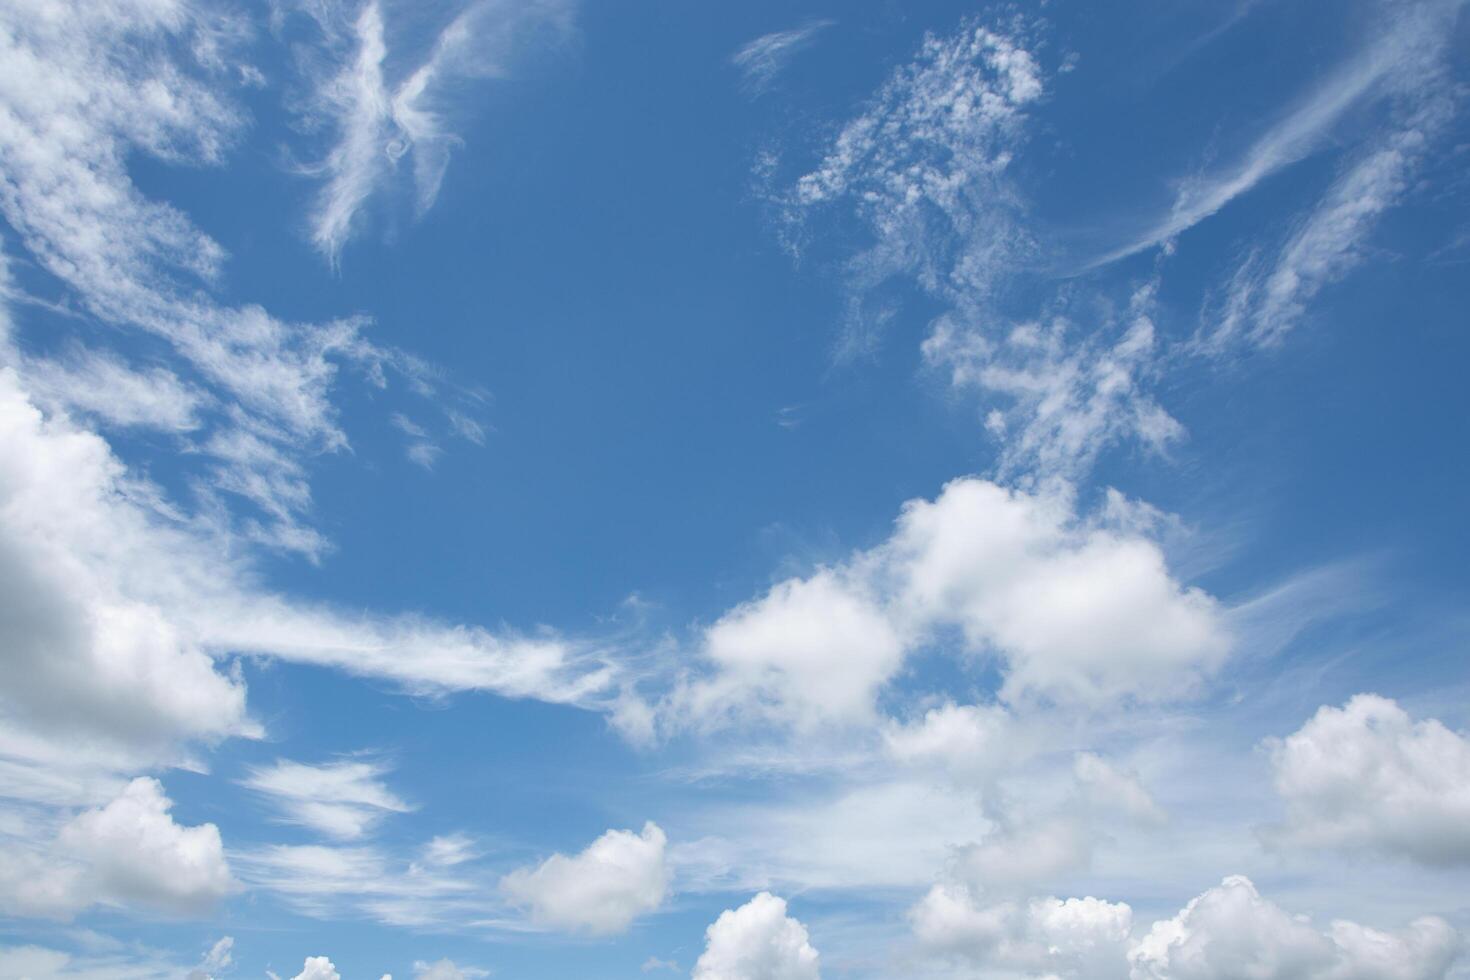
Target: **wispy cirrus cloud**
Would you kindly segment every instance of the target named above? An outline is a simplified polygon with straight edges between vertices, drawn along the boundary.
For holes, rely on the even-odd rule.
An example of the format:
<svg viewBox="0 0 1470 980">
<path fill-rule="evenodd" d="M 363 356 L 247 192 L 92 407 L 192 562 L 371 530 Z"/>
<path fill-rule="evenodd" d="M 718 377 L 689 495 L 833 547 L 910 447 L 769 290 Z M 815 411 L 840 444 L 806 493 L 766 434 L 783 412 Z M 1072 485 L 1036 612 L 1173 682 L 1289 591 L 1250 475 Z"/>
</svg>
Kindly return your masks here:
<svg viewBox="0 0 1470 980">
<path fill-rule="evenodd" d="M 317 22 L 325 40 L 327 59 L 311 69 L 311 92 L 303 107 L 308 118 L 331 127 L 336 141 L 321 161 L 304 169 L 324 182 L 310 217 L 312 240 L 319 251 L 335 266 L 369 199 L 389 181 L 406 159 L 412 166 L 415 211 L 421 216 L 436 201 L 453 147 L 460 141 L 449 127 L 445 112 L 454 87 L 469 80 L 507 78 L 515 64 L 534 49 L 569 35 L 575 8 L 573 0 L 534 0 L 522 4 L 507 0 L 473 0 L 461 9 L 438 34 L 417 66 L 405 72 L 395 70 L 403 58 L 390 48 L 387 11 L 380 2 L 350 3 L 344 1 L 298 5 Z"/>
<path fill-rule="evenodd" d="M 741 72 L 743 89 L 752 96 L 765 92 L 798 54 L 813 43 L 821 32 L 834 25 L 834 20 L 815 20 L 796 28 L 765 34 L 748 42 L 735 51 L 729 60 Z"/>
</svg>

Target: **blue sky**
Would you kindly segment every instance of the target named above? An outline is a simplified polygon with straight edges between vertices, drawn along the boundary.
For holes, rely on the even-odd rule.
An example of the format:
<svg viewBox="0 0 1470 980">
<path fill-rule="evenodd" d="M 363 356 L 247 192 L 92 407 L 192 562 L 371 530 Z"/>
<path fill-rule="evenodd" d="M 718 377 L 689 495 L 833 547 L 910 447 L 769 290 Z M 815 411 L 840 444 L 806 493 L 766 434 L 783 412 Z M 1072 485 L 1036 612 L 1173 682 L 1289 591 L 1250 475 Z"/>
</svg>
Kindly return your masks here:
<svg viewBox="0 0 1470 980">
<path fill-rule="evenodd" d="M 1470 977 L 1470 730 L 1465 512 L 1470 131 L 1463 114 L 1470 22 L 1459 0 L 830 5 L 526 2 L 15 0 L 0 9 L 0 807 L 0 977 L 660 977 L 730 980 L 905 977 L 1356 980 Z"/>
</svg>

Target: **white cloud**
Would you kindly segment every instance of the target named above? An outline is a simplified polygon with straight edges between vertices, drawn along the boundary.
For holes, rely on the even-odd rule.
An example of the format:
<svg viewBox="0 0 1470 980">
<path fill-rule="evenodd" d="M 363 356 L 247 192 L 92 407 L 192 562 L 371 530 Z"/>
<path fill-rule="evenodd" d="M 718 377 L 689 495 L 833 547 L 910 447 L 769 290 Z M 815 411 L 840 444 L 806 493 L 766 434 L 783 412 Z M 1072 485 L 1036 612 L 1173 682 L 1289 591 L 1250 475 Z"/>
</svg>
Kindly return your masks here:
<svg viewBox="0 0 1470 980">
<path fill-rule="evenodd" d="M 1181 587 L 1171 576 L 1158 544 L 1135 532 L 1078 520 L 1068 492 L 1047 490 L 1030 495 L 978 479 L 953 480 L 936 500 L 907 502 L 894 535 L 883 549 L 904 613 L 926 623 L 952 623 L 961 626 L 972 650 L 996 653 L 1006 666 L 1002 696 L 1014 700 L 1034 695 L 1064 701 L 1100 704 L 1122 699 L 1161 700 L 1189 693 L 1222 659 L 1229 646 L 1215 601 L 1199 590 Z"/>
<path fill-rule="evenodd" d="M 706 726 L 753 715 L 801 728 L 872 720 L 876 693 L 898 672 L 908 654 L 959 626 L 966 655 L 997 659 L 1004 671 L 1001 699 L 1014 703 L 1038 700 L 1099 706 L 1129 701 L 1162 701 L 1189 695 L 1220 665 L 1230 646 L 1220 609 L 1210 596 L 1173 580 L 1160 547 L 1129 522 L 1116 522 L 1117 502 L 1090 521 L 1076 516 L 1071 488 L 1059 483 L 1030 494 L 971 477 L 950 482 L 936 499 L 906 502 L 890 540 L 839 565 L 780 583 L 762 598 L 735 608 L 704 632 L 703 651 L 708 674 L 685 682 L 669 701 L 675 717 Z"/>
<path fill-rule="evenodd" d="M 742 83 L 747 92 L 758 94 L 766 90 L 801 50 L 810 45 L 818 33 L 833 25 L 832 21 L 820 20 L 808 23 L 798 28 L 765 34 L 752 40 L 741 47 L 731 56 L 731 62 L 742 72 Z"/>
<path fill-rule="evenodd" d="M 1328 79 L 1275 124 L 1229 167 L 1182 181 L 1169 215 L 1139 237 L 1096 261 L 1106 263 L 1166 241 L 1210 217 L 1274 173 L 1316 151 L 1351 108 L 1380 97 L 1398 95 L 1410 87 L 1429 89 L 1427 82 L 1442 54 L 1458 3 L 1382 3 L 1383 24 L 1365 49 L 1333 73 Z M 1353 205 L 1344 199 L 1339 203 L 1363 212 L 1379 209 L 1371 198 Z M 1348 183 L 1361 182 L 1361 178 L 1349 178 Z M 1339 243 L 1351 249 L 1351 240 Z"/>
<path fill-rule="evenodd" d="M 176 980 L 188 968 L 150 951 L 121 950 L 76 954 L 34 945 L 0 946 L 0 976 L 20 978 L 27 980 Z"/>
<path fill-rule="evenodd" d="M 1086 868 L 1092 859 L 1095 834 L 1078 815 L 1065 814 L 1044 817 L 1006 818 L 978 843 L 954 848 L 953 872 L 979 890 L 1004 894 L 1024 893 L 1068 873 Z"/>
<path fill-rule="evenodd" d="M 1003 477 L 1028 478 L 1062 476 L 1074 479 L 1089 471 L 1103 449 L 1132 437 L 1157 454 L 1184 436 L 1184 429 L 1146 391 L 1145 384 L 1156 372 L 1157 344 L 1152 316 L 1153 288 L 1147 287 L 1134 292 L 1125 325 L 1112 340 L 1111 330 L 1098 328 L 1090 337 L 1076 339 L 1077 326 L 1062 316 L 1043 323 L 1020 323 L 998 340 L 951 314 L 938 319 L 920 348 L 927 362 L 947 372 L 954 388 L 976 390 L 989 401 L 1003 398 L 1005 408 L 990 408 L 985 426 L 1003 447 L 998 469 Z"/>
<path fill-rule="evenodd" d="M 432 962 L 419 961 L 414 964 L 414 980 L 470 980 L 474 978 L 490 976 L 489 972 L 475 968 L 460 966 L 447 958 Z"/>
<path fill-rule="evenodd" d="M 233 951 L 234 941 L 232 937 L 224 936 L 213 945 L 202 960 L 189 974 L 187 980 L 213 980 L 216 975 L 229 969 L 233 964 Z"/>
<path fill-rule="evenodd" d="M 1093 752 L 1078 753 L 1074 763 L 1074 773 L 1085 798 L 1094 809 L 1115 811 L 1146 824 L 1160 824 L 1166 822 L 1167 816 L 1140 781 L 1136 773 L 1119 769 Z"/>
<path fill-rule="evenodd" d="M 785 900 L 763 891 L 740 908 L 724 911 L 706 930 L 707 944 L 694 969 L 693 980 L 819 980 L 819 953 L 810 944 L 806 928 L 788 914 Z"/>
<path fill-rule="evenodd" d="M 983 967 L 1082 980 L 1105 980 L 1126 977 L 1127 965 L 1125 958 L 1132 927 L 1132 911 L 1126 903 L 1111 903 L 1095 898 L 1038 898 L 1023 902 L 1008 899 L 983 905 L 972 890 L 962 885 L 935 885 L 908 914 L 921 948 L 933 955 Z"/>
<path fill-rule="evenodd" d="M 1415 721 L 1391 699 L 1360 693 L 1341 708 L 1325 706 L 1298 731 L 1270 745 L 1275 787 L 1288 808 L 1285 824 L 1267 831 L 1275 843 L 1314 847 L 1362 849 L 1400 855 L 1428 865 L 1463 865 L 1470 861 L 1470 739 L 1432 719 Z"/>
<path fill-rule="evenodd" d="M 330 836 L 346 840 L 360 838 L 389 813 L 407 813 L 412 808 L 390 791 L 380 779 L 388 770 L 380 763 L 345 761 L 314 766 L 279 759 L 271 768 L 251 768 L 249 777 L 241 783 L 254 791 L 272 797 L 286 821 L 313 829 Z"/>
<path fill-rule="evenodd" d="M 1012 767 L 1029 753 L 1027 738 L 1019 731 L 1007 709 L 998 705 L 955 705 L 951 703 L 928 710 L 921 719 L 905 725 L 889 720 L 883 730 L 885 748 L 894 759 L 912 765 L 934 765 L 966 781 L 981 783 Z"/>
<path fill-rule="evenodd" d="M 390 54 L 383 7 L 374 0 L 360 5 L 344 3 L 302 4 L 302 9 L 316 19 L 340 64 L 316 79 L 307 112 L 312 119 L 329 121 L 336 131 L 337 141 L 320 164 L 308 169 L 326 179 L 311 217 L 313 239 L 318 249 L 335 264 L 368 199 L 406 158 L 412 160 L 416 209 L 420 215 L 434 204 L 457 137 L 448 130 L 441 110 L 452 84 L 470 78 L 506 78 L 515 59 L 538 40 L 554 39 L 571 31 L 572 3 L 555 0 L 518 3 L 490 0 L 469 3 L 436 37 L 426 57 L 412 70 L 390 80 L 387 69 Z"/>
<path fill-rule="evenodd" d="M 134 367 L 113 354 L 77 348 L 61 359 L 36 359 L 24 361 L 21 369 L 26 385 L 41 406 L 51 411 L 75 411 L 99 419 L 105 425 L 123 428 L 137 427 L 178 432 L 194 431 L 202 425 L 199 415 L 209 402 L 208 396 L 195 386 L 185 383 L 169 369 L 157 365 L 144 369 Z"/>
<path fill-rule="evenodd" d="M 1420 918 L 1399 932 L 1382 932 L 1347 921 L 1335 921 L 1325 934 L 1301 916 L 1291 915 L 1263 897 L 1246 877 L 1232 876 L 1192 900 L 1174 918 L 1157 922 L 1129 953 L 1131 980 L 1234 980 L 1243 976 L 1259 980 L 1437 980 L 1444 977 L 1460 948 L 1459 936 L 1444 920 L 1432 917 Z"/>
<path fill-rule="evenodd" d="M 156 779 L 137 778 L 106 806 L 84 811 L 62 826 L 54 841 L 41 846 L 18 845 L 6 848 L 0 871 L 0 907 L 14 915 L 65 918 L 95 904 L 151 909 L 181 915 L 200 915 L 237 889 L 216 827 L 212 823 L 187 828 L 175 822 L 170 812 L 172 804 Z"/>
<path fill-rule="evenodd" d="M 836 571 L 823 570 L 808 578 L 783 581 L 761 598 L 731 610 L 704 633 L 704 654 L 719 670 L 716 681 L 693 688 L 688 711 L 705 724 L 715 724 L 728 712 L 770 715 L 803 727 L 829 722 L 871 720 L 875 693 L 899 668 L 904 653 L 902 638 L 862 585 Z"/>
<path fill-rule="evenodd" d="M 625 931 L 636 917 L 659 908 L 665 898 L 670 876 L 665 861 L 666 836 L 658 826 L 649 821 L 639 835 L 627 830 L 609 830 L 576 856 L 554 854 L 535 867 L 518 869 L 502 878 L 501 889 L 512 903 L 529 909 L 533 922 L 558 929 L 583 931 L 600 936 Z"/>
<path fill-rule="evenodd" d="M 340 975 L 328 957 L 322 956 L 310 956 L 305 959 L 302 971 L 295 975 L 291 980 L 341 980 Z"/>
</svg>

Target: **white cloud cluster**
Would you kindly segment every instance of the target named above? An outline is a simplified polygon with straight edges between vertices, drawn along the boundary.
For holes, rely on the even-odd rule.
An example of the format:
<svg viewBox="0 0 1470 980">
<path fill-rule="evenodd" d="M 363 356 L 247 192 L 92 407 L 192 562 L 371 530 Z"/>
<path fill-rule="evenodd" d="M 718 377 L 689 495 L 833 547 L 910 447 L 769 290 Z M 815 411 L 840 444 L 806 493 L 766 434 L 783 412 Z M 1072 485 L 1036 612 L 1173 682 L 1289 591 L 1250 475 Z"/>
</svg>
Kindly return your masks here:
<svg viewBox="0 0 1470 980">
<path fill-rule="evenodd" d="M 1132 931 L 1132 911 L 1126 903 L 1111 903 L 1090 897 L 1078 899 L 1037 898 L 1024 902 L 1008 899 L 984 905 L 965 885 L 937 885 L 908 913 L 916 937 L 924 951 L 943 958 L 1034 975 L 1100 980 L 1126 977 L 1127 966 L 1125 958 Z"/>
<path fill-rule="evenodd" d="M 707 944 L 693 971 L 693 980 L 819 980 L 819 953 L 811 946 L 805 925 L 788 914 L 785 900 L 763 891 L 741 907 L 724 911 L 706 930 Z"/>
<path fill-rule="evenodd" d="M 1432 917 L 1420 918 L 1399 932 L 1384 932 L 1347 921 L 1334 921 L 1325 934 L 1301 916 L 1291 915 L 1261 896 L 1248 879 L 1235 875 L 1190 901 L 1176 917 L 1156 923 L 1128 954 L 1131 980 L 1234 980 L 1245 976 L 1258 980 L 1442 980 L 1460 950 L 1460 937 L 1444 920 Z"/>
<path fill-rule="evenodd" d="M 704 650 L 714 674 L 686 685 L 675 697 L 675 706 L 709 725 L 734 712 L 800 725 L 871 720 L 876 692 L 899 671 L 905 656 L 949 628 L 959 628 L 967 654 L 995 658 L 1005 671 L 1001 697 L 1012 702 L 1039 700 L 1099 706 L 1126 700 L 1157 701 L 1188 694 L 1219 665 L 1230 646 L 1218 605 L 1209 595 L 1176 583 L 1157 544 L 1134 529 L 1077 517 L 1070 490 L 1054 488 L 1027 493 L 971 477 L 950 482 L 937 499 L 907 502 L 889 541 L 838 566 L 778 584 L 765 597 L 734 609 L 705 632 Z"/>
<path fill-rule="evenodd" d="M 201 914 L 238 888 L 227 862 L 218 829 L 211 823 L 188 828 L 175 822 L 170 812 L 172 805 L 157 780 L 138 777 L 105 806 L 84 811 L 63 825 L 54 839 L 42 845 L 18 844 L 0 848 L 0 909 L 12 915 L 66 918 L 95 904 L 149 909 L 182 915 Z"/>
<path fill-rule="evenodd" d="M 1415 721 L 1394 700 L 1360 693 L 1340 708 L 1324 706 L 1298 731 L 1270 745 L 1275 787 L 1288 808 L 1285 824 L 1267 831 L 1274 842 L 1321 848 L 1363 849 L 1407 857 L 1426 865 L 1448 866 L 1470 864 L 1470 736 L 1452 731 L 1435 719 Z"/>
<path fill-rule="evenodd" d="M 335 264 L 368 199 L 406 158 L 412 161 L 416 209 L 420 215 L 434 205 L 457 138 L 447 127 L 443 107 L 453 84 L 467 79 L 506 78 L 515 59 L 538 40 L 563 36 L 570 30 L 574 4 L 560 0 L 511 1 L 481 0 L 469 4 L 437 34 L 427 55 L 416 67 L 391 80 L 386 67 L 390 54 L 383 6 L 375 0 L 300 4 L 300 9 L 316 20 L 334 57 L 333 68 L 319 70 L 306 108 L 309 118 L 331 124 L 337 140 L 320 164 L 308 169 L 325 180 L 311 218 L 314 244 Z"/>
<path fill-rule="evenodd" d="M 281 810 L 285 820 L 340 839 L 359 839 L 388 813 L 407 813 L 411 808 L 387 788 L 380 778 L 388 769 L 380 763 L 345 761 L 314 766 L 286 760 L 279 760 L 269 768 L 252 767 L 243 785 L 274 800 Z"/>
<path fill-rule="evenodd" d="M 609 830 L 577 855 L 554 854 L 535 867 L 518 869 L 503 877 L 500 887 L 510 901 L 529 910 L 533 922 L 555 928 L 604 935 L 625 931 L 636 917 L 659 908 L 669 887 L 670 873 L 665 861 L 666 834 L 654 823 L 648 822 L 639 835 L 627 830 Z"/>
</svg>

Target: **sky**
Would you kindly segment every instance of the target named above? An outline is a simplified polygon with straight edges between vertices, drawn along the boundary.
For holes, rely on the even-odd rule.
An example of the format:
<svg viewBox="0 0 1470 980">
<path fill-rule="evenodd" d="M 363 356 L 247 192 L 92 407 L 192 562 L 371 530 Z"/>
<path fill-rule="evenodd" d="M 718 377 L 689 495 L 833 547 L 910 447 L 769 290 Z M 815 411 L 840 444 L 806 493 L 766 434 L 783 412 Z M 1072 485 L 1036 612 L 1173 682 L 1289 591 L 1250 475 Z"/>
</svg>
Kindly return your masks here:
<svg viewBox="0 0 1470 980">
<path fill-rule="evenodd" d="M 538 978 L 1159 980 L 1438 980 L 1470 977 L 1470 523 L 1466 519 L 1470 336 L 1470 20 L 1464 0 L 1140 0 L 1134 3 L 594 3 L 589 0 L 2 0 L 0 51 L 0 978 Z"/>
</svg>

